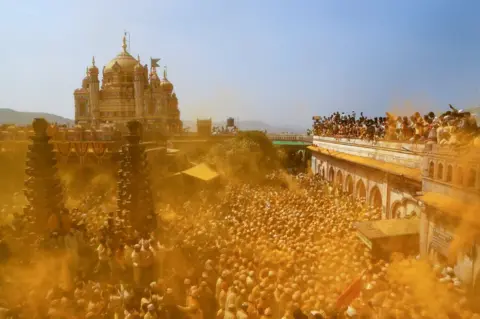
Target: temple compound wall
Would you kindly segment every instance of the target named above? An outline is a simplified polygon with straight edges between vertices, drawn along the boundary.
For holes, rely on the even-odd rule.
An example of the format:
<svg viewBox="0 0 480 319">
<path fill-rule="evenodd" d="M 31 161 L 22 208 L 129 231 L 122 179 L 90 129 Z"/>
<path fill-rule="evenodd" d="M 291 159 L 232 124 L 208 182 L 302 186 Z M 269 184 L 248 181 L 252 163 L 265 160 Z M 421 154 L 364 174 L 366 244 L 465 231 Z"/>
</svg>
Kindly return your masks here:
<svg viewBox="0 0 480 319">
<path fill-rule="evenodd" d="M 420 216 L 420 208 L 415 197 L 417 192 L 421 190 L 422 184 L 420 167 L 424 145 L 417 145 L 387 142 L 379 142 L 375 143 L 350 139 L 339 139 L 315 136 L 313 140 L 311 167 L 313 173 L 319 174 L 339 187 L 341 191 L 351 194 L 358 198 L 362 198 L 371 206 L 381 208 L 383 218 L 402 218 L 415 215 Z"/>
<path fill-rule="evenodd" d="M 352 194 L 358 198 L 364 198 L 369 205 L 382 208 L 383 219 L 389 219 L 418 216 L 419 220 L 419 254 L 434 264 L 443 267 L 451 267 L 454 273 L 454 277 L 467 287 L 474 296 L 480 296 L 480 151 L 479 147 L 429 144 L 407 144 L 391 142 L 369 142 L 357 140 L 338 139 L 315 136 L 311 147 L 312 155 L 311 170 L 337 185 L 342 191 Z"/>
<path fill-rule="evenodd" d="M 422 172 L 423 186 L 422 195 L 418 197 L 422 206 L 422 212 L 420 222 L 420 255 L 427 257 L 435 264 L 446 264 L 453 268 L 456 276 L 471 288 L 474 295 L 480 296 L 480 235 L 480 219 L 478 215 L 480 211 L 480 149 L 473 147 L 456 147 L 436 145 L 427 145 L 422 160 Z"/>
</svg>

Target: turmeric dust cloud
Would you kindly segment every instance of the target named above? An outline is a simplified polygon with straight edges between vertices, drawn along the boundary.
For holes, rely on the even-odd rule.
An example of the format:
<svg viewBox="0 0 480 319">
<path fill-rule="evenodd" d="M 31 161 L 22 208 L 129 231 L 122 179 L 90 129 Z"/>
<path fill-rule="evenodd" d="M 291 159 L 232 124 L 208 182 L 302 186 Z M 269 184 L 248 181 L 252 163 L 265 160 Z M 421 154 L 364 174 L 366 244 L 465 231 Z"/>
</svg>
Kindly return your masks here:
<svg viewBox="0 0 480 319">
<path fill-rule="evenodd" d="M 249 297 L 265 301 L 262 296 L 277 294 L 281 301 L 274 310 L 279 318 L 296 307 L 300 307 L 304 310 L 321 310 L 329 314 L 334 312 L 337 298 L 364 270 L 369 270 L 364 279 L 365 288 L 351 304 L 359 312 L 367 314 L 371 303 L 376 312 L 397 318 L 408 318 L 413 311 L 432 318 L 444 318 L 447 313 L 468 313 L 463 295 L 451 283 L 445 284 L 439 281 L 440 274 L 425 261 L 397 254 L 390 259 L 375 263 L 371 261 L 371 252 L 357 238 L 353 223 L 357 221 L 373 221 L 381 218 L 380 212 L 360 201 L 342 195 L 330 184 L 308 175 L 293 176 L 282 170 L 278 162 L 285 155 L 260 148 L 259 143 L 237 140 L 213 147 L 205 156 L 205 161 L 221 175 L 222 187 L 214 188 L 203 187 L 196 193 L 184 193 L 189 183 L 180 183 L 178 187 L 165 182 L 166 172 L 160 177 L 154 167 L 151 175 L 156 213 L 160 226 L 159 232 L 164 234 L 163 248 L 155 255 L 155 264 L 162 264 L 149 279 L 157 284 L 163 283 L 173 290 L 175 297 L 182 298 L 189 281 L 209 285 L 217 280 L 238 288 L 238 296 L 248 301 Z M 87 265 L 81 265 L 76 255 L 69 252 L 47 253 L 42 250 L 32 251 L 23 245 L 32 239 L 8 241 L 12 252 L 31 252 L 35 257 L 34 263 L 16 254 L 2 266 L 1 275 L 6 283 L 2 288 L 0 303 L 11 305 L 22 304 L 28 298 L 25 306 L 32 308 L 39 307 L 53 286 L 69 292 L 78 284 L 76 275 L 81 267 L 87 269 L 97 262 L 95 250 L 99 244 L 97 234 L 101 232 L 112 211 L 116 217 L 116 173 L 113 169 L 73 166 L 59 169 L 59 175 L 65 187 L 65 204 L 72 211 L 77 208 L 81 213 L 73 216 L 77 221 L 85 215 L 91 250 Z M 16 194 L 5 206 L 6 217 L 22 211 L 21 191 L 24 176 L 22 161 L 16 161 L 19 168 L 9 167 L 18 174 L 10 177 L 19 188 L 9 191 Z M 455 236 L 450 249 L 451 262 L 476 235 L 468 222 L 462 222 L 455 228 Z M 462 159 L 466 164 L 471 158 L 466 154 Z M 9 226 L 5 231 L 6 239 L 12 230 Z M 23 234 L 35 240 L 36 234 Z M 469 210 L 462 214 L 475 214 Z"/>
</svg>

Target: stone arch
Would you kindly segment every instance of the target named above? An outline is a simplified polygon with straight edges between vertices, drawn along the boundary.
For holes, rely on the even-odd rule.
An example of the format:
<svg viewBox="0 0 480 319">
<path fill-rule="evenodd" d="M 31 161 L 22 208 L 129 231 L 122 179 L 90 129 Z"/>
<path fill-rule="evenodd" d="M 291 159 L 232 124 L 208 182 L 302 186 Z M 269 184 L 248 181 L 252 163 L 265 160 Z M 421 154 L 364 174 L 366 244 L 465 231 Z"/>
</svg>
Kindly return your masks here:
<svg viewBox="0 0 480 319">
<path fill-rule="evenodd" d="M 435 165 L 433 161 L 430 161 L 428 169 L 428 177 L 433 179 L 435 175 L 434 174 Z"/>
<path fill-rule="evenodd" d="M 452 182 L 453 178 L 453 169 L 452 165 L 448 165 L 447 168 L 446 178 L 446 182 Z"/>
<path fill-rule="evenodd" d="M 437 173 L 437 177 L 439 180 L 443 180 L 443 172 L 444 168 L 442 163 L 440 163 L 438 164 Z"/>
<path fill-rule="evenodd" d="M 473 168 L 470 168 L 467 181 L 467 186 L 470 187 L 474 187 L 476 186 L 476 182 L 477 170 Z"/>
<path fill-rule="evenodd" d="M 359 179 L 356 185 L 356 197 L 363 199 L 366 199 L 366 188 L 364 183 L 363 180 Z"/>
<path fill-rule="evenodd" d="M 382 200 L 382 196 L 378 186 L 375 186 L 371 189 L 369 199 L 370 205 L 374 207 L 375 208 L 382 208 L 383 204 Z"/>
<path fill-rule="evenodd" d="M 464 183 L 463 169 L 462 167 L 458 167 L 456 170 L 456 184 L 461 185 Z"/>
<path fill-rule="evenodd" d="M 336 174 L 336 178 L 335 183 L 340 189 L 343 189 L 343 174 L 341 170 L 338 170 Z"/>
<path fill-rule="evenodd" d="M 346 183 L 345 181 L 346 187 L 346 192 L 350 195 L 352 195 L 354 190 L 354 185 L 352 176 L 349 174 L 346 178 Z"/>
<path fill-rule="evenodd" d="M 335 173 L 333 167 L 330 167 L 329 170 L 328 177 L 328 181 L 330 182 L 334 182 Z"/>
<path fill-rule="evenodd" d="M 390 218 L 394 219 L 401 218 L 404 214 L 404 206 L 401 201 L 396 201 L 392 204 L 390 212 Z"/>
</svg>

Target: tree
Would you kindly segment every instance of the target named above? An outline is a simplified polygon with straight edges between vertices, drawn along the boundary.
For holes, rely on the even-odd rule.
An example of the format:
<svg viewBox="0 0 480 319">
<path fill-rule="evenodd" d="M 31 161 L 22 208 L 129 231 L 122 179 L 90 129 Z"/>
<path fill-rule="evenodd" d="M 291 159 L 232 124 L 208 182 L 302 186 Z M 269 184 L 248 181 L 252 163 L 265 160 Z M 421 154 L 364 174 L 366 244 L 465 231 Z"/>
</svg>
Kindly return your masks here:
<svg viewBox="0 0 480 319">
<path fill-rule="evenodd" d="M 272 143 L 264 133 L 259 131 L 241 131 L 235 137 L 213 147 L 206 156 L 206 162 L 213 166 L 223 175 L 231 179 L 236 179 L 252 181 L 257 181 L 263 179 L 267 173 L 280 167 L 280 162 L 278 154 Z"/>
</svg>

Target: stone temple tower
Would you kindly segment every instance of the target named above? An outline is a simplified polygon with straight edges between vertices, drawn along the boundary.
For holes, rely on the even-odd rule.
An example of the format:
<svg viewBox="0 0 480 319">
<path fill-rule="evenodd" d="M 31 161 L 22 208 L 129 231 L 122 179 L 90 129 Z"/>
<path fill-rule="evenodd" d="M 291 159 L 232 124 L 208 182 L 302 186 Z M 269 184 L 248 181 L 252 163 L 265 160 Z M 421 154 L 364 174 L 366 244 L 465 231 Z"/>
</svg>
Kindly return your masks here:
<svg viewBox="0 0 480 319">
<path fill-rule="evenodd" d="M 182 125 L 177 96 L 174 92 L 174 85 L 167 78 L 166 70 L 162 80 L 156 70 L 159 66 L 159 59 L 150 58 L 150 67 L 146 64 L 140 64 L 140 59 L 134 58 L 129 51 L 125 34 L 122 40 L 122 50 L 102 68 L 101 75 L 94 61 L 88 69 L 87 75 L 82 82 L 82 87 L 74 90 L 75 116 L 76 124 L 97 126 L 103 123 L 112 123 L 124 128 L 129 121 L 134 120 L 140 121 L 147 130 L 154 130 L 163 131 L 167 135 L 176 134 L 182 131 Z"/>
<path fill-rule="evenodd" d="M 146 79 L 145 78 L 145 71 L 144 67 L 140 64 L 140 57 L 138 57 L 138 64 L 134 68 L 134 81 L 135 103 L 135 116 L 137 120 L 141 121 L 143 120 L 145 104 L 144 99 L 144 92 Z"/>
<path fill-rule="evenodd" d="M 95 65 L 95 60 L 96 59 L 92 58 L 92 66 L 88 68 L 89 80 L 89 97 L 90 115 L 92 119 L 93 124 L 97 124 L 96 122 L 99 118 L 99 88 L 98 69 Z"/>
</svg>

